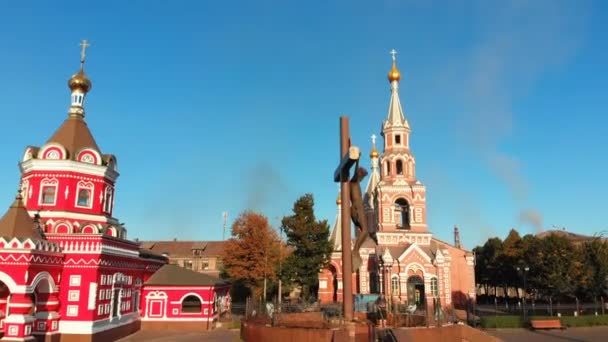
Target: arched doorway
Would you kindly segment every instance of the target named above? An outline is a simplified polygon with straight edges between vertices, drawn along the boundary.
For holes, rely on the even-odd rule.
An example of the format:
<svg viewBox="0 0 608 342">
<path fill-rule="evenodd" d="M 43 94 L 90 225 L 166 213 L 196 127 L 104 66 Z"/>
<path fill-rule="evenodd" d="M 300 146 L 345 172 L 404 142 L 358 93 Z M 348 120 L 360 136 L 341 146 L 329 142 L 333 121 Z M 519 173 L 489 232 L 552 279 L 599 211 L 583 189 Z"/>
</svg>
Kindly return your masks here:
<svg viewBox="0 0 608 342">
<path fill-rule="evenodd" d="M 337 302 L 338 300 L 338 283 L 337 270 L 333 264 L 329 264 L 329 270 L 331 273 L 331 284 L 332 302 Z"/>
<path fill-rule="evenodd" d="M 10 295 L 10 291 L 8 287 L 4 282 L 0 281 L 0 339 L 3 335 L 4 329 L 4 321 L 5 319 L 8 315 L 8 300 Z"/>
<path fill-rule="evenodd" d="M 424 287 L 424 282 L 422 278 L 417 275 L 412 275 L 407 280 L 407 290 L 408 304 L 410 305 L 414 304 L 418 307 L 423 306 L 425 298 Z"/>
</svg>

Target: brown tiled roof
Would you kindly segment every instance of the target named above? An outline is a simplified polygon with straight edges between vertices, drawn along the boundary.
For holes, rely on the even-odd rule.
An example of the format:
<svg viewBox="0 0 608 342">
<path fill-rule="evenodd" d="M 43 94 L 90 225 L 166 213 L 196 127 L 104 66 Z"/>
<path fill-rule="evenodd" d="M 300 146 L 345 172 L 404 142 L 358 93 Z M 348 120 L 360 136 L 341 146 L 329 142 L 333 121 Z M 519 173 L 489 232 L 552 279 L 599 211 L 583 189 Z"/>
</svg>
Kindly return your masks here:
<svg viewBox="0 0 608 342">
<path fill-rule="evenodd" d="M 228 282 L 218 278 L 209 275 L 196 272 L 174 265 L 168 264 L 163 266 L 150 277 L 146 283 L 146 285 L 160 285 L 183 286 L 217 286 L 228 285 Z"/>
<path fill-rule="evenodd" d="M 5 214 L 0 220 L 0 236 L 8 238 L 28 238 L 41 240 L 44 239 L 38 230 L 34 221 L 31 217 L 23 204 L 21 196 L 19 194 L 13 203 Z"/>
<path fill-rule="evenodd" d="M 170 258 L 183 258 L 192 257 L 193 255 L 192 250 L 197 249 L 202 250 L 200 256 L 207 257 L 216 257 L 221 255 L 225 241 L 141 241 L 140 248 L 148 249 L 160 254 L 167 253 Z"/>
<path fill-rule="evenodd" d="M 389 252 L 394 260 L 397 260 L 405 251 L 410 245 L 411 244 L 404 244 L 406 245 L 392 246 L 385 247 L 388 248 Z"/>
<path fill-rule="evenodd" d="M 79 151 L 85 148 L 90 148 L 100 153 L 101 154 L 100 150 L 87 125 L 83 118 L 77 117 L 68 117 L 47 142 L 48 143 L 53 142 L 58 143 L 65 147 L 68 152 L 68 158 L 74 160 L 75 160 Z"/>
</svg>

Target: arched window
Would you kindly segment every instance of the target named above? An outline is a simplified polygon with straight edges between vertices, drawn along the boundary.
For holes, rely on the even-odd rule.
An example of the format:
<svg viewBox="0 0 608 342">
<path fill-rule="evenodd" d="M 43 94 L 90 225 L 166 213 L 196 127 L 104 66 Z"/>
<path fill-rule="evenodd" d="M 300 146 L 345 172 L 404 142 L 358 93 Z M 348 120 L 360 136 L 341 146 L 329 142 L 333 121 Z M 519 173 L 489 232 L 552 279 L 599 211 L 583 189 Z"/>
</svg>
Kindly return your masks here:
<svg viewBox="0 0 608 342">
<path fill-rule="evenodd" d="M 379 277 L 377 272 L 370 272 L 370 293 L 380 293 L 379 286 Z"/>
<path fill-rule="evenodd" d="M 386 175 L 390 175 L 391 173 L 391 169 L 390 165 L 391 167 L 390 161 L 387 160 L 386 163 Z"/>
<path fill-rule="evenodd" d="M 42 203 L 45 204 L 53 204 L 55 201 L 56 186 L 50 185 L 45 185 L 44 187 L 43 185 L 42 196 Z"/>
<path fill-rule="evenodd" d="M 396 171 L 397 175 L 403 175 L 403 164 L 402 160 L 397 160 L 396 163 Z"/>
<path fill-rule="evenodd" d="M 200 313 L 201 311 L 202 304 L 200 300 L 197 296 L 191 295 L 188 296 L 183 299 L 182 304 L 181 312 L 184 313 Z"/>
<path fill-rule="evenodd" d="M 430 287 L 432 296 L 436 299 L 439 295 L 438 288 L 438 279 L 435 277 L 431 279 Z"/>
<path fill-rule="evenodd" d="M 400 285 L 400 283 L 399 276 L 395 275 L 393 275 L 391 279 L 391 293 L 394 295 L 399 295 Z"/>
<path fill-rule="evenodd" d="M 107 187 L 106 187 L 104 203 L 104 211 L 108 213 L 110 213 L 112 208 L 113 195 L 113 191 L 111 187 L 109 186 Z"/>
<path fill-rule="evenodd" d="M 395 205 L 395 211 L 399 213 L 398 228 L 405 229 L 409 229 L 409 213 L 410 209 L 407 200 L 403 199 L 404 198 L 400 198 L 396 200 Z"/>
<path fill-rule="evenodd" d="M 398 198 L 395 203 L 395 207 L 396 211 L 400 213 L 400 219 L 398 224 L 398 228 L 401 229 L 410 229 L 410 221 L 409 217 L 410 207 L 407 201 L 403 198 Z"/>
</svg>

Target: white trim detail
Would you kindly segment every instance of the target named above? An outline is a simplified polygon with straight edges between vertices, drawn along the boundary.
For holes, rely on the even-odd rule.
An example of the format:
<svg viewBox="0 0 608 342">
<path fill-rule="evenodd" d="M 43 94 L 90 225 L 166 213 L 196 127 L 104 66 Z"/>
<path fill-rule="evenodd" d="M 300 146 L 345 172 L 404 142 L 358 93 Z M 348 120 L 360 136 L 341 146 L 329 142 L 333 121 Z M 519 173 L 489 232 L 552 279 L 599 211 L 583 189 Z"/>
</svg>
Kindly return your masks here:
<svg viewBox="0 0 608 342">
<path fill-rule="evenodd" d="M 113 182 L 118 178 L 119 174 L 118 172 L 105 166 L 83 163 L 70 160 L 52 160 L 30 159 L 21 163 L 20 167 L 22 174 L 25 174 L 34 171 L 49 171 L 74 172 L 107 178 Z"/>
</svg>

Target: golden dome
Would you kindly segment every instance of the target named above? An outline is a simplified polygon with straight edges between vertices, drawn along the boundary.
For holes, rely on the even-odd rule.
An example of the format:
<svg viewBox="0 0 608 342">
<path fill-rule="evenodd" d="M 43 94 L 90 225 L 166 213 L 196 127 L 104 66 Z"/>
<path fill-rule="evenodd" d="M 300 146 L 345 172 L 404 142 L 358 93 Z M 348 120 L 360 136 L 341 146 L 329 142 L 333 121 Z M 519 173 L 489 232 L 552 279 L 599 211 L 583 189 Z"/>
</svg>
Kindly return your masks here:
<svg viewBox="0 0 608 342">
<path fill-rule="evenodd" d="M 370 153 L 370 158 L 378 158 L 379 156 L 379 154 L 375 146 L 373 146 L 372 151 Z"/>
<path fill-rule="evenodd" d="M 341 205 L 341 195 L 339 194 L 337 198 L 336 203 L 337 205 Z"/>
<path fill-rule="evenodd" d="M 389 71 L 388 76 L 389 82 L 398 81 L 400 80 L 400 73 L 396 66 L 396 64 L 393 60 L 392 69 Z"/>
<path fill-rule="evenodd" d="M 84 73 L 83 69 L 81 67 L 80 71 L 71 77 L 68 82 L 69 88 L 73 91 L 77 89 L 81 89 L 84 93 L 86 93 L 90 90 L 92 86 L 91 82 L 88 78 Z"/>
</svg>

